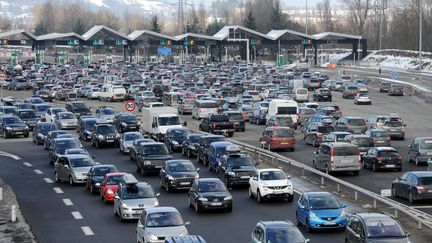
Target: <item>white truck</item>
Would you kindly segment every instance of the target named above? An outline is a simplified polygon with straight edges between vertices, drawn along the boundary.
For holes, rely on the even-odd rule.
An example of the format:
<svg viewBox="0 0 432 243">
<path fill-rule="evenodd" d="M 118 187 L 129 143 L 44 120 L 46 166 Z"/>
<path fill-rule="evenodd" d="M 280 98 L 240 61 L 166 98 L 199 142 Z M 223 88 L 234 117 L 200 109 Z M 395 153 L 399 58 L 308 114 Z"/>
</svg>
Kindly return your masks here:
<svg viewBox="0 0 432 243">
<path fill-rule="evenodd" d="M 144 133 L 148 133 L 150 137 L 151 137 L 158 141 L 163 141 L 167 130 L 171 128 L 181 128 L 187 125 L 187 122 L 182 123 L 178 113 L 177 109 L 172 107 L 154 107 L 150 108 L 142 108 L 142 124 L 141 128 Z"/>
</svg>

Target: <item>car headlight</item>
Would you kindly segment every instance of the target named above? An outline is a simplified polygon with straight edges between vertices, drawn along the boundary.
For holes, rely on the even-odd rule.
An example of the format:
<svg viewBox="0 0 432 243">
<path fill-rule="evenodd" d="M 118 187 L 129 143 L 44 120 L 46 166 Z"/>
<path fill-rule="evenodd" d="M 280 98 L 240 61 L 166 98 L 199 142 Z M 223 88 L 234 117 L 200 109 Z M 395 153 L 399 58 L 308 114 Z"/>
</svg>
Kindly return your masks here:
<svg viewBox="0 0 432 243">
<path fill-rule="evenodd" d="M 172 143 L 174 145 L 178 145 L 179 143 L 177 141 L 173 140 Z"/>
<path fill-rule="evenodd" d="M 107 194 L 114 194 L 114 192 L 110 189 L 108 189 L 107 192 Z"/>
<path fill-rule="evenodd" d="M 206 202 L 209 200 L 206 198 L 201 197 L 197 199 L 200 201 Z"/>
<path fill-rule="evenodd" d="M 27 130 L 29 130 L 29 126 L 27 124 L 24 129 Z"/>
<path fill-rule="evenodd" d="M 11 130 L 13 128 L 9 127 L 6 127 L 6 130 Z"/>
<path fill-rule="evenodd" d="M 139 122 L 138 120 L 137 125 L 140 126 L 141 124 L 140 120 Z"/>
<path fill-rule="evenodd" d="M 73 173 L 76 178 L 81 176 L 81 173 L 77 172 L 75 172 Z"/>
<path fill-rule="evenodd" d="M 195 179 L 199 179 L 200 177 L 198 173 L 195 175 Z"/>
<path fill-rule="evenodd" d="M 87 130 L 87 131 L 84 132 L 88 135 L 91 135 L 91 132 Z"/>
<path fill-rule="evenodd" d="M 315 213 L 311 211 L 309 214 L 310 217 L 315 219 L 319 219 L 319 218 Z"/>
<path fill-rule="evenodd" d="M 348 216 L 346 211 L 343 209 L 341 211 L 340 217 L 344 217 Z"/>
<path fill-rule="evenodd" d="M 155 201 L 154 204 L 154 206 L 157 206 L 155 207 L 159 206 L 159 201 Z"/>
<path fill-rule="evenodd" d="M 116 138 L 119 139 L 120 137 L 120 136 L 117 132 L 116 134 Z"/>
<path fill-rule="evenodd" d="M 143 163 L 146 165 L 151 165 L 151 161 L 149 160 L 145 160 Z"/>
<path fill-rule="evenodd" d="M 173 176 L 169 175 L 167 177 L 168 180 L 175 180 Z"/>
<path fill-rule="evenodd" d="M 187 230 L 182 231 L 179 235 L 180 236 L 185 236 L 189 235 Z"/>
<path fill-rule="evenodd" d="M 122 203 L 122 208 L 124 209 L 128 209 L 128 205 L 124 203 Z"/>
<path fill-rule="evenodd" d="M 105 139 L 104 138 L 104 136 L 102 135 L 98 135 L 98 139 L 101 140 Z"/>
<path fill-rule="evenodd" d="M 228 196 L 224 198 L 225 201 L 230 200 L 232 200 L 232 196 Z"/>
<path fill-rule="evenodd" d="M 153 233 L 149 233 L 148 235 L 147 233 L 147 238 L 152 241 L 157 241 L 158 239 L 158 237 L 154 234 Z"/>
<path fill-rule="evenodd" d="M 128 125 L 124 122 L 123 122 L 120 124 L 124 127 L 126 127 Z"/>
<path fill-rule="evenodd" d="M 236 176 L 235 172 L 228 172 L 228 175 L 231 176 Z"/>
</svg>

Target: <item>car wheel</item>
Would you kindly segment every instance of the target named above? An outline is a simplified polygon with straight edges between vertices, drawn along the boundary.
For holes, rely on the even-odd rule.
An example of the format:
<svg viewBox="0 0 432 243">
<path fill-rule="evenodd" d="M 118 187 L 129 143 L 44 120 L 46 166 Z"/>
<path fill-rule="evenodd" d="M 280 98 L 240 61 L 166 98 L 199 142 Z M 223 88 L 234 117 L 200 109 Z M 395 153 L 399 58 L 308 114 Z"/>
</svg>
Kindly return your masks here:
<svg viewBox="0 0 432 243">
<path fill-rule="evenodd" d="M 70 185 L 74 185 L 74 182 L 72 176 L 69 176 L 69 180 L 68 180 Z"/>
<path fill-rule="evenodd" d="M 269 142 L 268 146 L 268 150 L 271 151 L 272 151 L 271 144 Z"/>
<path fill-rule="evenodd" d="M 378 169 L 376 165 L 376 163 L 373 163 L 372 165 L 372 169 L 375 173 L 376 171 L 377 173 Z"/>
<path fill-rule="evenodd" d="M 201 211 L 201 210 L 199 206 L 198 201 L 195 206 L 195 211 L 196 213 L 200 213 Z"/>
<path fill-rule="evenodd" d="M 287 198 L 288 203 L 289 202 L 293 202 L 294 198 L 294 195 L 289 195 Z"/>
<path fill-rule="evenodd" d="M 189 208 L 192 208 L 193 206 L 190 196 L 188 196 L 188 200 Z"/>
<path fill-rule="evenodd" d="M 315 169 L 317 169 L 316 165 L 315 160 L 313 160 L 312 167 Z"/>
<path fill-rule="evenodd" d="M 412 191 L 410 189 L 408 197 L 409 204 L 410 202 L 411 204 L 415 202 L 414 196 Z"/>
<path fill-rule="evenodd" d="M 124 221 L 121 210 L 120 208 L 119 215 L 119 220 L 120 222 L 124 222 Z"/>
<path fill-rule="evenodd" d="M 296 225 L 299 226 L 301 225 L 301 223 L 298 217 L 298 215 L 296 212 Z"/>
<path fill-rule="evenodd" d="M 316 145 L 316 141 L 315 138 L 312 142 L 312 146 L 314 147 L 318 146 Z"/>
<path fill-rule="evenodd" d="M 187 157 L 190 158 L 192 157 L 192 155 L 189 149 L 187 151 Z"/>
<path fill-rule="evenodd" d="M 252 192 L 251 186 L 250 188 L 249 186 L 248 193 L 249 198 L 253 198 L 254 196 Z"/>
<path fill-rule="evenodd" d="M 210 172 L 212 171 L 212 167 L 210 162 L 208 162 L 208 168 Z"/>
<path fill-rule="evenodd" d="M 325 168 L 325 172 L 326 174 L 330 174 L 330 171 L 328 165 L 326 165 Z"/>
<path fill-rule="evenodd" d="M 228 207 L 226 211 L 228 212 L 232 212 L 232 206 L 229 207 L 229 209 Z"/>
<path fill-rule="evenodd" d="M 140 169 L 140 173 L 142 176 L 146 176 L 147 173 L 146 172 L 143 165 L 142 167 L 141 165 Z"/>
<path fill-rule="evenodd" d="M 420 165 L 420 162 L 417 156 L 415 160 L 415 165 L 418 166 Z"/>
<path fill-rule="evenodd" d="M 60 183 L 61 181 L 59 177 L 57 172 L 54 172 L 54 177 L 56 182 Z"/>
<path fill-rule="evenodd" d="M 95 191 L 94 186 L 90 185 L 90 192 L 91 194 L 95 194 Z"/>
<path fill-rule="evenodd" d="M 398 197 L 397 194 L 396 189 L 393 185 L 392 187 L 391 192 L 392 197 L 397 198 Z"/>
<path fill-rule="evenodd" d="M 171 190 L 168 184 L 163 187 L 165 187 L 165 191 L 168 192 L 172 191 Z"/>
<path fill-rule="evenodd" d="M 3 138 L 6 139 L 8 138 L 7 133 L 6 131 L 3 131 Z"/>
<path fill-rule="evenodd" d="M 359 176 L 359 173 L 361 172 L 357 171 L 352 171 L 353 175 L 355 176 Z"/>
<path fill-rule="evenodd" d="M 96 148 L 100 148 L 100 145 L 98 140 L 96 140 L 95 145 Z"/>
<path fill-rule="evenodd" d="M 261 195 L 259 190 L 257 190 L 257 193 L 256 198 L 258 203 L 262 203 L 263 201 L 263 199 Z"/>
<path fill-rule="evenodd" d="M 230 137 L 234 137 L 233 136 L 234 133 L 228 133 L 229 138 Z"/>
<path fill-rule="evenodd" d="M 182 146 L 182 151 L 181 151 L 183 156 L 186 156 L 186 152 L 184 148 Z"/>
<path fill-rule="evenodd" d="M 308 220 L 306 220 L 305 227 L 306 227 L 306 231 L 307 233 L 311 233 L 312 232 L 312 228 L 311 230 Z"/>
</svg>

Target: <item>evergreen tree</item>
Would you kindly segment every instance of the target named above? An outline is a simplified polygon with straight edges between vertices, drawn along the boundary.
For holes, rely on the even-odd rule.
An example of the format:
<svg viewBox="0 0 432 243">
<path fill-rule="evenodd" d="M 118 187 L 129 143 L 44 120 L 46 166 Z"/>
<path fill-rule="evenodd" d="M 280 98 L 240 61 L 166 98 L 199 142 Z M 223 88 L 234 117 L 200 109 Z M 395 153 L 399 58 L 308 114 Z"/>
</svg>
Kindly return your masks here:
<svg viewBox="0 0 432 243">
<path fill-rule="evenodd" d="M 151 30 L 155 32 L 160 33 L 161 31 L 161 26 L 159 22 L 159 19 L 157 15 L 156 15 L 152 17 L 151 22 Z"/>
<path fill-rule="evenodd" d="M 245 27 L 250 29 L 252 30 L 256 30 L 257 26 L 256 25 L 256 20 L 251 10 L 250 9 L 244 21 L 243 22 L 243 23 Z"/>
<path fill-rule="evenodd" d="M 286 17 L 282 12 L 281 6 L 279 0 L 275 0 L 275 1 L 272 8 L 270 21 L 268 27 L 269 25 L 269 29 L 279 30 L 282 29 L 286 28 Z"/>
<path fill-rule="evenodd" d="M 211 36 L 215 34 L 221 29 L 223 28 L 225 24 L 224 25 L 223 21 L 219 21 L 215 18 L 214 17 L 212 21 L 207 27 L 207 28 L 206 34 Z"/>
</svg>

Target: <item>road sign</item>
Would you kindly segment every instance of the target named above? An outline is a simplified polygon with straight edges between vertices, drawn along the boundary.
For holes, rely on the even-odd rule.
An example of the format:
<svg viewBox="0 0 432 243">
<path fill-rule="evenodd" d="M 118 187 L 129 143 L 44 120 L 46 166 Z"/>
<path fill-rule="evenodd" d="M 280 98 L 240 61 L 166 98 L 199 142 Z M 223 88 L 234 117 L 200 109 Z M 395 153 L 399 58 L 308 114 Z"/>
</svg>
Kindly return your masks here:
<svg viewBox="0 0 432 243">
<path fill-rule="evenodd" d="M 169 47 L 163 47 L 165 48 L 160 48 L 156 49 L 158 50 L 158 55 L 171 55 L 172 53 L 172 49 Z"/>
<path fill-rule="evenodd" d="M 0 73 L 0 81 L 5 81 L 7 79 L 7 75 L 5 73 L 1 72 Z"/>
<path fill-rule="evenodd" d="M 392 71 L 391 74 L 391 78 L 393 79 L 397 79 L 399 74 L 398 72 L 394 71 Z"/>
<path fill-rule="evenodd" d="M 125 103 L 125 107 L 126 111 L 131 112 L 133 112 L 135 110 L 136 106 L 135 102 L 131 100 L 130 100 L 126 102 Z"/>
<path fill-rule="evenodd" d="M 166 44 L 166 40 L 165 39 L 161 39 L 160 41 L 160 45 L 165 45 Z"/>
<path fill-rule="evenodd" d="M 390 197 L 391 195 L 391 189 L 382 189 L 381 192 L 381 196 L 386 197 Z"/>
</svg>

